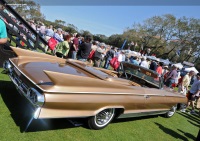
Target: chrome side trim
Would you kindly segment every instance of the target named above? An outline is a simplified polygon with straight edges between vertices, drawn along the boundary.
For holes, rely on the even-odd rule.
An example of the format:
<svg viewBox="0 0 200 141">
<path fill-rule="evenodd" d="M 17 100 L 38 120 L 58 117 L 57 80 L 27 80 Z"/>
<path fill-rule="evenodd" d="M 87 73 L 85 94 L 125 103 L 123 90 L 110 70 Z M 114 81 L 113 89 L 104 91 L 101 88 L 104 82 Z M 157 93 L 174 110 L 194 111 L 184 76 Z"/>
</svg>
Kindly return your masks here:
<svg viewBox="0 0 200 141">
<path fill-rule="evenodd" d="M 164 110 L 162 111 L 156 111 L 146 112 L 134 113 L 122 114 L 117 118 L 124 118 L 137 117 L 145 116 L 152 115 L 158 115 L 167 113 L 169 110 Z"/>
</svg>

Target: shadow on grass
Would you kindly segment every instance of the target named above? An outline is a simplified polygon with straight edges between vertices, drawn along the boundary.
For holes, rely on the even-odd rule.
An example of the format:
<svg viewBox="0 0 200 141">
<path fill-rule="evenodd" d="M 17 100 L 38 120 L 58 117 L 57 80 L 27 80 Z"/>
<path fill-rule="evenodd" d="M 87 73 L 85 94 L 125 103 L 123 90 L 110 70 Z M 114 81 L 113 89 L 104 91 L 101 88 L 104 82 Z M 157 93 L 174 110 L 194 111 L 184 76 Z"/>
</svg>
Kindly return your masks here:
<svg viewBox="0 0 200 141">
<path fill-rule="evenodd" d="M 197 117 L 190 114 L 181 112 L 176 112 L 179 114 L 192 121 L 196 122 L 198 125 L 200 122 L 200 118 Z"/>
<path fill-rule="evenodd" d="M 14 121 L 16 125 L 20 127 L 20 132 L 29 132 L 42 131 L 49 130 L 53 130 L 71 128 L 76 127 L 70 123 L 67 119 L 35 119 L 31 122 L 29 127 L 27 127 L 28 123 L 29 123 L 33 116 L 34 108 L 26 99 L 25 97 L 20 95 L 17 91 L 14 85 L 11 81 L 0 81 L 0 93 L 3 100 L 5 104 L 9 110 Z"/>
<path fill-rule="evenodd" d="M 200 125 L 198 124 L 196 124 L 194 123 L 189 120 L 187 120 L 188 122 L 197 127 L 199 127 Z M 199 121 L 199 123 L 200 123 L 200 122 Z"/>
<path fill-rule="evenodd" d="M 195 116 L 193 117 L 200 118 L 200 115 L 199 110 L 195 112 L 197 113 L 192 115 Z"/>
<path fill-rule="evenodd" d="M 149 116 L 135 117 L 124 118 L 118 119 L 114 119 L 111 124 L 114 123 L 127 122 L 132 121 L 141 120 L 153 118 L 157 118 L 159 115 L 149 115 Z"/>
<path fill-rule="evenodd" d="M 186 141 L 187 141 L 189 140 L 185 137 L 170 129 L 165 127 L 164 126 L 160 124 L 155 122 L 156 125 L 164 132 L 169 135 L 174 137 L 175 138 L 179 140 Z"/>
<path fill-rule="evenodd" d="M 192 135 L 193 134 L 187 133 L 179 129 L 177 130 L 179 131 L 185 135 L 186 137 L 191 139 L 194 140 L 197 138 Z"/>
</svg>

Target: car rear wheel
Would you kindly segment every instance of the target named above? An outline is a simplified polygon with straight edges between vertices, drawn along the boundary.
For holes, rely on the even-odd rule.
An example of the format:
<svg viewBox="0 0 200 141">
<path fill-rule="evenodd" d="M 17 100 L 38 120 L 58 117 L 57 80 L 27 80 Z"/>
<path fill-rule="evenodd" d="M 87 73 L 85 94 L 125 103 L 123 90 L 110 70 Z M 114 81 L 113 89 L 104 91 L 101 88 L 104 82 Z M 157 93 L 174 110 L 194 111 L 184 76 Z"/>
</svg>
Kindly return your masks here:
<svg viewBox="0 0 200 141">
<path fill-rule="evenodd" d="M 175 114 L 177 107 L 178 106 L 173 106 L 165 115 L 165 117 L 169 118 L 173 116 Z"/>
<path fill-rule="evenodd" d="M 110 109 L 106 109 L 100 112 L 94 116 L 89 118 L 88 121 L 88 126 L 92 129 L 98 130 L 101 129 L 105 128 L 112 120 L 114 117 L 115 113 L 115 109 L 111 108 Z"/>
</svg>

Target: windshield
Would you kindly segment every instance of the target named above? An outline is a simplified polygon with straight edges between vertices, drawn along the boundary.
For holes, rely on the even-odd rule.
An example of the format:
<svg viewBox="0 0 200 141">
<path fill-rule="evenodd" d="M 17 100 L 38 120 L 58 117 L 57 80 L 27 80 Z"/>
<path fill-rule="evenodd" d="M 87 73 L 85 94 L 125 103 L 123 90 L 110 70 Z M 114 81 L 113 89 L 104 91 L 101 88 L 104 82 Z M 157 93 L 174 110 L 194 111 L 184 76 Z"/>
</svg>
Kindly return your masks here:
<svg viewBox="0 0 200 141">
<path fill-rule="evenodd" d="M 123 65 L 124 75 L 126 75 L 121 77 L 126 77 L 126 79 L 127 79 L 138 82 L 140 84 L 144 86 L 151 87 L 160 88 L 162 84 L 162 80 L 158 73 L 149 69 L 142 67 L 138 65 L 132 64 L 127 62 L 123 62 L 122 65 Z"/>
</svg>

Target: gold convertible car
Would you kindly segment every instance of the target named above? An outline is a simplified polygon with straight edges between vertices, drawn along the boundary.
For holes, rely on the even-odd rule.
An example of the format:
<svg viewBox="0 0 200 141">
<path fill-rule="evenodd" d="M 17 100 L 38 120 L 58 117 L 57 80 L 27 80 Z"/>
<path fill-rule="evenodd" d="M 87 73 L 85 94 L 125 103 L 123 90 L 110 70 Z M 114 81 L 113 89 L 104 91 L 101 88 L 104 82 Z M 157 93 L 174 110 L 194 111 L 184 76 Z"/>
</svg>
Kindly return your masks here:
<svg viewBox="0 0 200 141">
<path fill-rule="evenodd" d="M 131 64 L 127 62 L 123 62 L 121 66 L 121 71 L 117 72 L 100 68 L 95 68 L 86 63 L 75 60 L 58 58 L 54 56 L 13 47 L 11 47 L 17 56 L 4 62 L 4 68 L 8 73 L 12 81 L 15 85 L 19 93 L 27 98 L 27 99 L 34 108 L 34 119 L 49 118 L 86 118 L 89 127 L 96 130 L 104 128 L 111 122 L 113 118 L 121 118 L 151 115 L 158 115 L 162 114 L 168 117 L 173 116 L 178 105 L 182 103 L 186 103 L 186 97 L 162 87 L 162 82 L 157 73 L 139 66 Z"/>
</svg>

